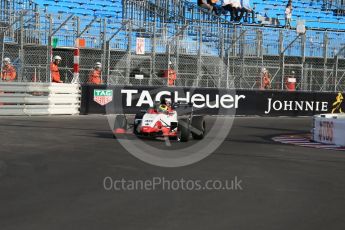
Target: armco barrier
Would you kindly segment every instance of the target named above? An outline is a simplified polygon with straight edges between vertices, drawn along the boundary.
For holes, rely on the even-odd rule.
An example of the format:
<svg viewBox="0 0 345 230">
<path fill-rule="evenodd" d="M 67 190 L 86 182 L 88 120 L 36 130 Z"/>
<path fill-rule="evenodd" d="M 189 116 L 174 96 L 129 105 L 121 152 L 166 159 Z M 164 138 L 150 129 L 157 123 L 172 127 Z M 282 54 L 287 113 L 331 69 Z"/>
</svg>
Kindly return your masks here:
<svg viewBox="0 0 345 230">
<path fill-rule="evenodd" d="M 298 91 L 294 92 L 266 90 L 231 90 L 211 88 L 196 88 L 196 89 L 177 87 L 166 88 L 130 86 L 119 86 L 93 85 L 82 85 L 82 91 L 81 114 L 127 113 L 132 114 L 148 107 L 150 103 L 155 100 L 157 95 L 165 95 L 170 97 L 175 101 L 186 101 L 195 103 L 196 113 L 202 114 L 215 115 L 233 114 L 240 115 L 279 116 L 311 116 L 317 114 L 332 112 L 332 104 L 336 101 L 337 93 L 304 92 Z"/>
<path fill-rule="evenodd" d="M 20 83 L 2 82 L 0 85 L 0 115 L 70 115 L 79 114 L 81 93 L 80 85 L 76 84 L 39 83 Z"/>
<path fill-rule="evenodd" d="M 314 141 L 326 144 L 333 144 L 339 146 L 345 146 L 345 137 L 344 133 L 345 127 L 345 115 L 341 114 L 321 114 L 323 115 L 318 115 L 314 116 L 313 124 L 314 128 L 313 127 L 312 137 Z"/>
</svg>

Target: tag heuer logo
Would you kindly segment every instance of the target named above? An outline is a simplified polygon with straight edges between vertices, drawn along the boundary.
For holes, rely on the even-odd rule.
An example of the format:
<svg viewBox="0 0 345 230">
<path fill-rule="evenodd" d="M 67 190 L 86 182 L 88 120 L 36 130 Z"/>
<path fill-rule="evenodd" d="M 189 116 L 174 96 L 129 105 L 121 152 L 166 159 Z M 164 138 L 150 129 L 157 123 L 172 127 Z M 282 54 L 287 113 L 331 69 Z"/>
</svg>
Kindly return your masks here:
<svg viewBox="0 0 345 230">
<path fill-rule="evenodd" d="M 94 101 L 99 104 L 103 106 L 107 104 L 112 101 L 113 97 L 113 91 L 111 90 L 94 90 Z"/>
</svg>

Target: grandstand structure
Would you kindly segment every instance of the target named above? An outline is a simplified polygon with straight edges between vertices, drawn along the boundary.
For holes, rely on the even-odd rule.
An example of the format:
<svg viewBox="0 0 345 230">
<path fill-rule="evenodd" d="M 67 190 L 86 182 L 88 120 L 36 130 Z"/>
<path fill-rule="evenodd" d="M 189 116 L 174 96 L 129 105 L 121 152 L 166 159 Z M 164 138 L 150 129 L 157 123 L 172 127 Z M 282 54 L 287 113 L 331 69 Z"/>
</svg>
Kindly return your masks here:
<svg viewBox="0 0 345 230">
<path fill-rule="evenodd" d="M 176 86 L 186 86 L 255 89 L 260 87 L 260 70 L 264 67 L 268 69 L 272 76 L 273 89 L 284 89 L 284 78 L 292 75 L 297 78 L 297 86 L 298 90 L 321 91 L 343 91 L 345 87 L 345 17 L 341 13 L 341 4 L 328 5 L 322 0 L 293 0 L 293 12 L 292 29 L 284 29 L 284 12 L 287 1 L 267 0 L 251 0 L 255 18 L 249 23 L 236 23 L 229 21 L 230 17 L 226 13 L 218 16 L 198 7 L 195 1 L 176 0 L 0 0 L 0 21 L 1 57 L 11 57 L 18 71 L 18 81 L 49 81 L 49 65 L 52 55 L 59 55 L 63 57 L 61 68 L 63 79 L 68 82 L 73 78 L 73 51 L 77 39 L 85 39 L 85 47 L 80 48 L 80 80 L 86 82 L 87 77 L 95 62 L 103 62 L 103 80 L 109 84 L 142 85 L 166 85 L 161 72 L 168 68 L 168 63 L 172 62 L 178 74 Z M 259 20 L 264 16 L 278 19 L 279 25 L 268 25 Z M 295 29 L 299 23 L 306 26 L 306 34 L 298 34 Z M 143 52 L 137 52 L 139 37 L 143 42 Z M 135 75 L 142 75 L 144 79 L 136 79 Z"/>
</svg>

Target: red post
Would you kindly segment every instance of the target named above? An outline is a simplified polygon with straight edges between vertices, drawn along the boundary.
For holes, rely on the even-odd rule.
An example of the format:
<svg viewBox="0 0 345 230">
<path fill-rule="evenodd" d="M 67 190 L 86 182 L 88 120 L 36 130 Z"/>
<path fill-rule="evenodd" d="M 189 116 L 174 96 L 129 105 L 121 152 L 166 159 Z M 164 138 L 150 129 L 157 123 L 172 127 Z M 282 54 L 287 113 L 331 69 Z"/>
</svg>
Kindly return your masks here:
<svg viewBox="0 0 345 230">
<path fill-rule="evenodd" d="M 75 48 L 74 51 L 74 57 L 73 76 L 74 81 L 78 81 L 79 79 L 79 60 L 80 60 L 79 56 L 80 52 L 79 53 L 79 48 Z"/>
</svg>

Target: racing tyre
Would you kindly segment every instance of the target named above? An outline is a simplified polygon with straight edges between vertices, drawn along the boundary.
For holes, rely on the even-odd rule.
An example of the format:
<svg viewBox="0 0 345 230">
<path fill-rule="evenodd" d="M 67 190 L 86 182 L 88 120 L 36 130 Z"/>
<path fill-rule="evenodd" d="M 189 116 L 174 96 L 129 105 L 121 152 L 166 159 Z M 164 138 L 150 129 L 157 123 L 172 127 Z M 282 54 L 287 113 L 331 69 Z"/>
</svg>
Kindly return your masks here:
<svg viewBox="0 0 345 230">
<path fill-rule="evenodd" d="M 138 120 L 142 120 L 142 119 L 144 115 L 144 113 L 137 113 L 135 116 L 134 120 L 133 129 L 133 133 L 136 135 L 140 134 L 137 132 L 137 128 L 139 125 L 141 121 L 139 122 L 136 121 Z"/>
<path fill-rule="evenodd" d="M 203 139 L 205 135 L 205 131 L 206 127 L 205 121 L 203 116 L 193 116 L 192 118 L 191 127 L 191 131 L 193 139 L 199 140 Z"/>
<path fill-rule="evenodd" d="M 187 142 L 189 141 L 190 131 L 189 127 L 189 123 L 188 119 L 183 119 L 179 120 L 178 124 L 178 128 L 179 138 L 181 142 Z"/>
<path fill-rule="evenodd" d="M 178 140 L 178 136 L 171 136 L 170 135 L 169 140 L 174 141 Z"/>
</svg>

